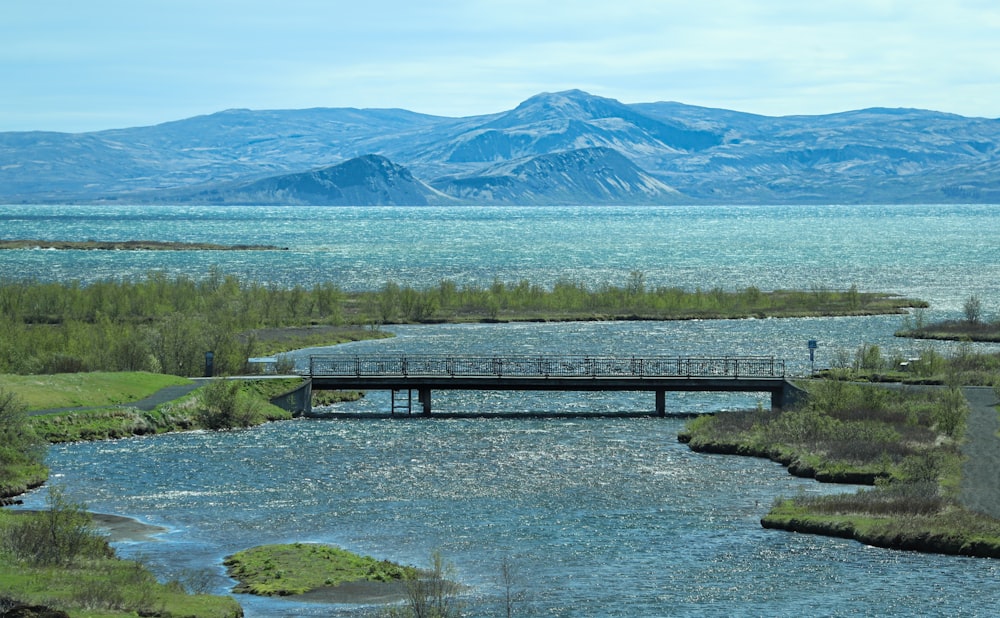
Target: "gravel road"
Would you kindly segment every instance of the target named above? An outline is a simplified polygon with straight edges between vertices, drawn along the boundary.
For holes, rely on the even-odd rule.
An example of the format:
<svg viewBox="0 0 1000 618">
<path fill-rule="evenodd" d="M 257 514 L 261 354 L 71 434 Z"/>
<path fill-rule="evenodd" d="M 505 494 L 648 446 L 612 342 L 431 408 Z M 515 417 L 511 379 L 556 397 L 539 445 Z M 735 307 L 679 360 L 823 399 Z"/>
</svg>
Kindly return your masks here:
<svg viewBox="0 0 1000 618">
<path fill-rule="evenodd" d="M 968 508 L 1000 519 L 1000 435 L 1000 416 L 996 407 L 998 402 L 996 394 L 992 388 L 984 387 L 965 387 L 963 392 L 970 406 L 966 439 L 962 447 L 966 460 L 963 465 L 960 500 Z"/>
</svg>

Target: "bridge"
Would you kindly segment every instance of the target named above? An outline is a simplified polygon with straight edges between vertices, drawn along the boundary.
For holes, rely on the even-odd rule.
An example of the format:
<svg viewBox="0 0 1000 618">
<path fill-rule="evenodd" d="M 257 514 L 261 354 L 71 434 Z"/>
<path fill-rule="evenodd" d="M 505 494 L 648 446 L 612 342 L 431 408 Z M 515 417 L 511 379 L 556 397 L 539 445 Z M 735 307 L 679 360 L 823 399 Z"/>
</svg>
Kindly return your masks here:
<svg viewBox="0 0 1000 618">
<path fill-rule="evenodd" d="M 392 414 L 398 411 L 413 414 L 412 391 L 418 391 L 417 403 L 420 413 L 428 416 L 432 414 L 432 390 L 570 391 L 626 391 L 655 393 L 655 414 L 665 416 L 665 392 L 670 391 L 742 392 L 770 392 L 772 408 L 779 409 L 790 402 L 800 391 L 786 379 L 784 361 L 765 356 L 717 357 L 641 357 L 560 356 L 368 355 L 316 355 L 309 358 L 308 389 L 325 390 L 387 390 L 392 392 Z"/>
</svg>

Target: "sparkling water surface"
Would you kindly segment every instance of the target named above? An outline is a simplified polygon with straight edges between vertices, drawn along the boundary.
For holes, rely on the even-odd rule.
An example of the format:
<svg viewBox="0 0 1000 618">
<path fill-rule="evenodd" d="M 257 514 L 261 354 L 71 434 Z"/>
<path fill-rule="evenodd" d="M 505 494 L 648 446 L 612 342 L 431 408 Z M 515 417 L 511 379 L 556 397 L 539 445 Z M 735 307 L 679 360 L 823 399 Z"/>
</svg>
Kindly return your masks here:
<svg viewBox="0 0 1000 618">
<path fill-rule="evenodd" d="M 378 288 L 388 280 L 422 287 L 449 278 L 463 285 L 522 280 L 548 285 L 562 278 L 594 285 L 623 285 L 630 271 L 643 271 L 648 284 L 708 289 L 740 289 L 753 285 L 765 290 L 787 288 L 858 288 L 919 296 L 943 311 L 960 311 L 964 297 L 994 292 L 1000 271 L 997 205 L 924 206 L 586 207 L 363 207 L 0 206 L 0 238 L 87 240 L 157 239 L 167 241 L 273 245 L 290 249 L 282 252 L 198 252 L 0 251 L 0 272 L 10 276 L 88 280 L 100 278 L 143 275 L 152 269 L 201 275 L 214 265 L 229 273 L 288 285 L 332 281 L 349 290 Z"/>
<path fill-rule="evenodd" d="M 685 421 L 674 418 L 526 418 L 293 420 L 244 431 L 202 432 L 50 447 L 52 478 L 96 511 L 127 515 L 169 529 L 152 541 L 120 543 L 120 554 L 143 557 L 164 579 L 207 566 L 216 572 L 214 592 L 230 589 L 220 561 L 230 553 L 262 543 L 316 541 L 399 562 L 422 565 L 436 549 L 454 564 L 467 593 L 468 615 L 502 616 L 500 564 L 506 557 L 517 573 L 518 616 L 771 616 L 992 615 L 1000 599 L 997 562 L 882 550 L 849 541 L 763 530 L 758 521 L 777 496 L 854 490 L 790 477 L 780 465 L 754 459 L 694 454 L 675 440 Z M 524 279 L 546 284 L 565 277 L 592 285 L 624 283 L 630 270 L 643 270 L 648 284 L 707 289 L 849 287 L 896 292 L 931 301 L 930 317 L 960 315 L 963 299 L 976 292 L 990 311 L 1000 273 L 996 206 L 599 208 L 350 208 L 66 207 L 0 206 L 0 238 L 155 239 L 197 242 L 276 244 L 290 248 L 281 252 L 75 252 L 28 250 L 0 252 L 0 276 L 90 280 L 110 276 L 140 276 L 152 269 L 197 276 L 211 268 L 283 284 L 332 280 L 347 289 L 375 289 L 388 279 L 421 287 L 447 277 L 465 285 Z M 916 354 L 926 344 L 893 338 L 900 316 L 825 319 L 421 326 L 393 327 L 396 338 L 347 345 L 351 352 L 611 354 L 765 354 L 786 358 L 791 374 L 808 370 L 807 339 L 820 339 L 820 364 L 866 341 L 902 356 Z M 654 405 L 649 393 L 435 393 L 435 412 L 649 412 Z M 248 616 L 369 616 L 372 607 L 312 604 L 239 596 Z M 767 402 L 766 395 L 667 393 L 671 412 L 735 410 Z M 389 395 L 375 392 L 338 410 L 387 411 Z M 44 506 L 44 490 L 26 496 L 27 508 Z"/>
</svg>

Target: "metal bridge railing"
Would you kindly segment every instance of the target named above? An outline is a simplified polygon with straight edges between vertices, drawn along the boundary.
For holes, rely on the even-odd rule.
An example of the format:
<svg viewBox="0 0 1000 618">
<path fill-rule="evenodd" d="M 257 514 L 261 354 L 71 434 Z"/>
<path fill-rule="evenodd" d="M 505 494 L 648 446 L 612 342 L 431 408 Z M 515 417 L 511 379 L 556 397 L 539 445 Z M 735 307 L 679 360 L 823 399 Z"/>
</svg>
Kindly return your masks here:
<svg viewBox="0 0 1000 618">
<path fill-rule="evenodd" d="M 309 375 L 313 377 L 457 377 L 588 377 L 597 378 L 620 377 L 643 378 L 781 378 L 785 376 L 784 360 L 768 357 L 647 357 L 555 356 L 446 356 L 416 355 L 328 356 L 310 356 Z"/>
</svg>

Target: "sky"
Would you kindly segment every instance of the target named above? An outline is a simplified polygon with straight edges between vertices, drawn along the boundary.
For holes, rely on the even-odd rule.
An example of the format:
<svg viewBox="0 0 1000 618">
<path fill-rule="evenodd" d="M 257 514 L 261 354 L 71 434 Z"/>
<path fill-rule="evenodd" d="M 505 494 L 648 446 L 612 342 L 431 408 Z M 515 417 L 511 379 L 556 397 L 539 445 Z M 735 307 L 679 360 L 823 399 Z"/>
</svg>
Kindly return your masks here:
<svg viewBox="0 0 1000 618">
<path fill-rule="evenodd" d="M 506 111 L 536 93 L 578 89 L 627 103 L 670 101 L 774 116 L 824 114 L 873 107 L 912 107 L 986 118 L 1000 118 L 1000 1 L 982 0 L 455 0 L 2 0 L 0 20 L 0 131 L 44 130 L 74 132 L 151 125 L 234 108 L 295 109 L 318 107 L 398 108 L 455 118 Z"/>
</svg>

